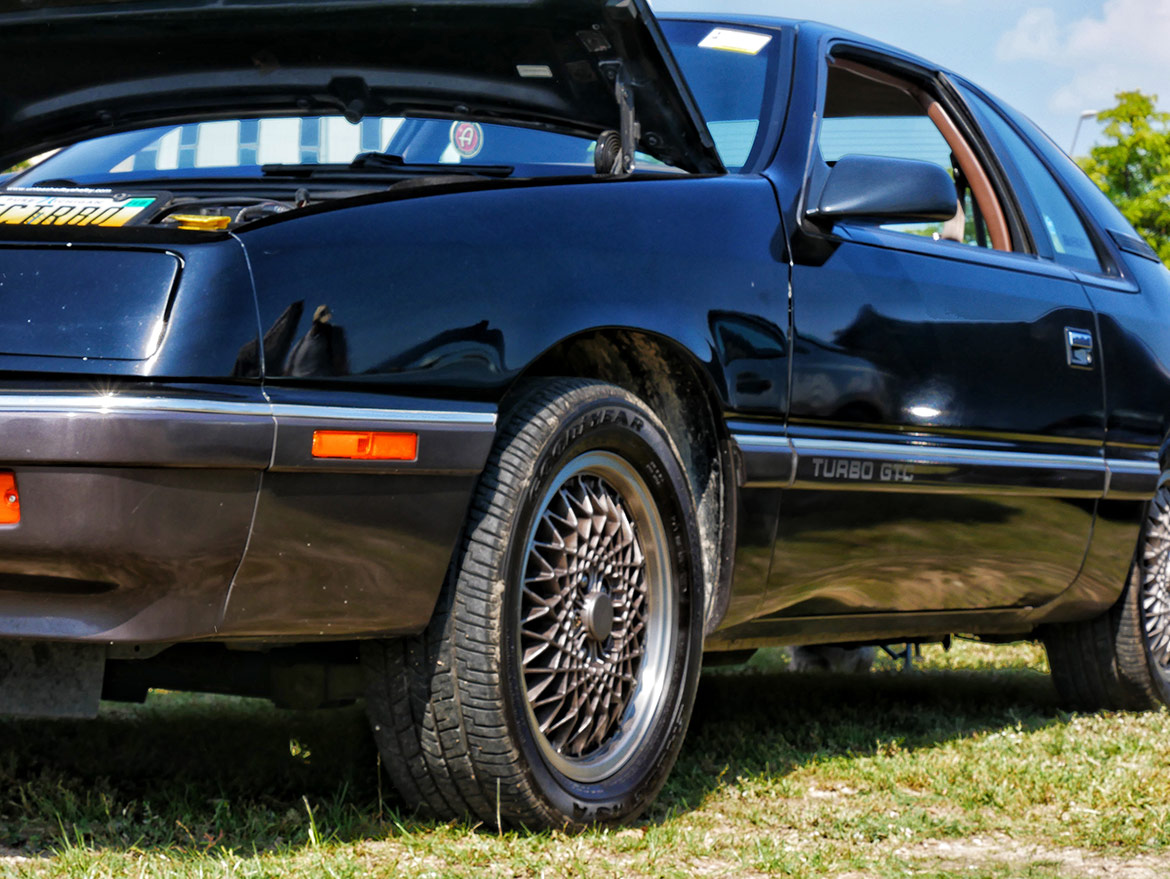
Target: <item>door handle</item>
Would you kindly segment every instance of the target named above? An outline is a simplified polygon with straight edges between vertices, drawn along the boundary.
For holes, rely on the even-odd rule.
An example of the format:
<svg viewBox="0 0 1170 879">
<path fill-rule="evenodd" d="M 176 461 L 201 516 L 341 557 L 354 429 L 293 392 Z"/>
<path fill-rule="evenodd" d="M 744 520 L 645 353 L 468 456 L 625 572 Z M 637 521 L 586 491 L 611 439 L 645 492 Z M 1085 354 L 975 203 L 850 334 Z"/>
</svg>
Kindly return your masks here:
<svg viewBox="0 0 1170 879">
<path fill-rule="evenodd" d="M 1091 331 L 1073 328 L 1065 328 L 1067 362 L 1070 367 L 1082 369 L 1092 369 L 1094 360 L 1093 355 L 1093 337 Z"/>
</svg>

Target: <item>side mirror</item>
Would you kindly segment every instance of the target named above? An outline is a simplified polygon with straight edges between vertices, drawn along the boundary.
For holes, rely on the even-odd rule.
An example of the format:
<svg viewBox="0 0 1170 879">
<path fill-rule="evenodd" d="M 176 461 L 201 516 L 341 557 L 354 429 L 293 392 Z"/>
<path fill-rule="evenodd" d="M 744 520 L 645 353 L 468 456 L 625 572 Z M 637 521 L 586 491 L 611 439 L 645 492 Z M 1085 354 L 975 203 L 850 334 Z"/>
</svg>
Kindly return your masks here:
<svg viewBox="0 0 1170 879">
<path fill-rule="evenodd" d="M 860 155 L 848 155 L 839 159 L 830 171 L 816 206 L 806 211 L 806 218 L 826 229 L 843 220 L 865 220 L 881 223 L 905 223 L 946 221 L 955 216 L 958 202 L 954 181 L 941 167 L 930 162 Z"/>
</svg>

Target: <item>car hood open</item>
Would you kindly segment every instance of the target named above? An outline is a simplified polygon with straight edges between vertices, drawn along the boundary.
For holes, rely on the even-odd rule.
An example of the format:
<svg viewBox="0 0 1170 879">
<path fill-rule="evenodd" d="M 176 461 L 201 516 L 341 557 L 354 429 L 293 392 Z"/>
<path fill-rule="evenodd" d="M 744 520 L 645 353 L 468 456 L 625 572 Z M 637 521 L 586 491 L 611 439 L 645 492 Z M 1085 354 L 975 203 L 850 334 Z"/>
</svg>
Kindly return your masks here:
<svg viewBox="0 0 1170 879">
<path fill-rule="evenodd" d="M 0 0 L 0 170 L 19 158 L 85 138 L 151 125 L 197 121 L 214 117 L 341 114 L 354 121 L 364 116 L 409 115 L 523 124 L 590 137 L 621 127 L 622 116 L 614 84 L 625 81 L 632 99 L 638 149 L 683 169 L 715 173 L 723 170 L 708 131 L 645 0 L 144 0 Z"/>
</svg>

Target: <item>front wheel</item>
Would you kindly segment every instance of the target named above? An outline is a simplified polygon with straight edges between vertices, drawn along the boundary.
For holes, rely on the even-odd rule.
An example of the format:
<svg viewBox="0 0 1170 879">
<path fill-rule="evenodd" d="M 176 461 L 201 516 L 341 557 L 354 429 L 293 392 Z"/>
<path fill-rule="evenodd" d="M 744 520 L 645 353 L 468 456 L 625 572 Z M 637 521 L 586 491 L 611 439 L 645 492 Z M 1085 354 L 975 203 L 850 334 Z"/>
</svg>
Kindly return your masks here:
<svg viewBox="0 0 1170 879">
<path fill-rule="evenodd" d="M 444 818 L 461 816 L 530 827 L 574 827 L 631 820 L 651 802 L 675 761 L 687 725 L 701 664 L 702 598 L 694 508 L 673 442 L 657 417 L 639 399 L 617 387 L 593 381 L 556 379 L 534 387 L 511 409 L 477 489 L 463 542 L 428 630 L 418 638 L 367 644 L 368 710 L 389 773 L 406 800 Z"/>
</svg>

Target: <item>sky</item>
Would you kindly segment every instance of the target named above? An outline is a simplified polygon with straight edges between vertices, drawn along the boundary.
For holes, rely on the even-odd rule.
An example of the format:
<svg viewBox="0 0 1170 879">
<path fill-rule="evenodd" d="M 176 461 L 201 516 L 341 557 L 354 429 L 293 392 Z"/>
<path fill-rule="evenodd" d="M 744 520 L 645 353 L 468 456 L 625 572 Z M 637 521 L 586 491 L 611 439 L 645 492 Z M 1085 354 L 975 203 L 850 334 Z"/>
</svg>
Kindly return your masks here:
<svg viewBox="0 0 1170 879">
<path fill-rule="evenodd" d="M 1160 96 L 1159 109 L 1170 109 L 1170 0 L 905 0 L 650 0 L 656 12 L 738 12 L 811 19 L 840 26 L 918 54 L 962 74 L 1031 117 L 1068 151 L 1082 110 L 1101 110 L 1115 104 L 1115 92 L 1136 89 Z M 1075 152 L 1084 154 L 1100 133 L 1096 120 L 1088 120 L 1080 131 Z"/>
</svg>

